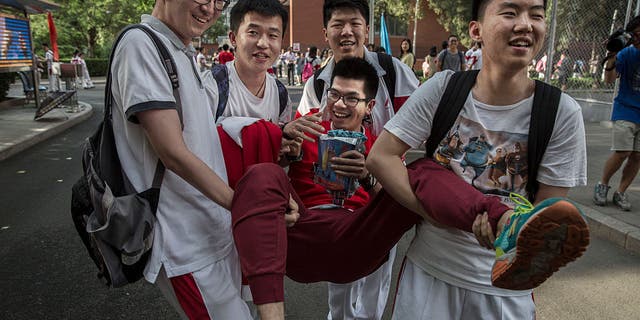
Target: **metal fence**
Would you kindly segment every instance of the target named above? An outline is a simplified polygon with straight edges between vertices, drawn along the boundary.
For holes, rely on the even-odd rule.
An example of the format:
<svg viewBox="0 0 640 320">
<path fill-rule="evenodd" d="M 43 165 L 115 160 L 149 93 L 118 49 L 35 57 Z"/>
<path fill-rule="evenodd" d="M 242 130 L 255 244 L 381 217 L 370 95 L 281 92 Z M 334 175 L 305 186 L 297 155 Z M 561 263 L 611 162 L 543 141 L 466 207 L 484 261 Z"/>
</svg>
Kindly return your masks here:
<svg viewBox="0 0 640 320">
<path fill-rule="evenodd" d="M 603 68 L 601 63 L 606 54 L 605 45 L 609 35 L 618 29 L 624 28 L 629 20 L 640 13 L 640 0 L 549 0 L 548 5 L 551 12 L 548 36 L 544 48 L 530 67 L 530 75 L 535 78 L 543 79 L 564 89 L 584 106 L 593 107 L 584 117 L 591 116 L 593 121 L 607 120 L 616 89 L 616 84 L 607 84 L 603 82 Z"/>
</svg>

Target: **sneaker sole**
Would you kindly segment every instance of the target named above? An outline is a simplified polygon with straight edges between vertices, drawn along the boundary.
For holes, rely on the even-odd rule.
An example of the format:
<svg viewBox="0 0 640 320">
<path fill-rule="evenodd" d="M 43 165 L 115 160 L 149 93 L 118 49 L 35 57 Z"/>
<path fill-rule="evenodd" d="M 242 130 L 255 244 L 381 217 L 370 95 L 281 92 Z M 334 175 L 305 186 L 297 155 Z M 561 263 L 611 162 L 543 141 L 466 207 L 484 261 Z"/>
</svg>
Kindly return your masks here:
<svg viewBox="0 0 640 320">
<path fill-rule="evenodd" d="M 560 268 L 580 257 L 584 252 L 589 244 L 589 228 L 577 208 L 569 202 L 564 200 L 559 201 L 542 210 L 528 221 L 518 234 L 515 258 L 510 262 L 506 259 L 496 261 L 492 270 L 492 284 L 497 287 L 514 290 L 525 290 L 534 288 L 541 284 Z"/>
</svg>

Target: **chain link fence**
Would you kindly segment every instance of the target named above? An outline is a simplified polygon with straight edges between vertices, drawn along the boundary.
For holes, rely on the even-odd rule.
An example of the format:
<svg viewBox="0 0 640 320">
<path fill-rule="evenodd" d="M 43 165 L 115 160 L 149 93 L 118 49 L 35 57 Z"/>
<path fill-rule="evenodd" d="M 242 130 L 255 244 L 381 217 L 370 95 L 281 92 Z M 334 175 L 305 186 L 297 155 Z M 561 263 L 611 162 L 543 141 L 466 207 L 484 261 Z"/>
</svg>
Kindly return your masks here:
<svg viewBox="0 0 640 320">
<path fill-rule="evenodd" d="M 614 96 L 617 89 L 615 84 L 608 84 L 603 82 L 603 73 L 602 60 L 606 55 L 605 45 L 608 38 L 615 30 L 624 28 L 629 20 L 638 14 L 640 10 L 640 0 L 556 0 L 547 0 L 550 13 L 548 36 L 544 48 L 532 63 L 529 70 L 531 76 L 551 83 L 562 88 L 569 94 L 579 101 L 583 108 L 590 108 L 583 113 L 586 121 L 601 121 L 608 120 Z"/>
</svg>

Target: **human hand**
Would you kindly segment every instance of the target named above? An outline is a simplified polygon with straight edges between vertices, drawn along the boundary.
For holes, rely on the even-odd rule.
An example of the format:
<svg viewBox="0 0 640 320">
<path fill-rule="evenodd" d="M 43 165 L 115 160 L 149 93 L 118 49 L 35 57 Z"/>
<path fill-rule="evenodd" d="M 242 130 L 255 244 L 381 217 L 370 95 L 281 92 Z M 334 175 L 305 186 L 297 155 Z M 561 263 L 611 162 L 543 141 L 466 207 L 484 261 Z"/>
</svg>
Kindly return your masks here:
<svg viewBox="0 0 640 320">
<path fill-rule="evenodd" d="M 472 226 L 472 230 L 476 238 L 481 246 L 488 249 L 493 250 L 495 249 L 494 246 L 495 237 L 492 229 L 490 224 L 488 220 L 488 213 L 486 212 L 477 216 Z"/>
<path fill-rule="evenodd" d="M 363 154 L 355 150 L 351 150 L 343 153 L 338 157 L 334 157 L 330 159 L 332 169 L 334 170 L 337 175 L 350 177 L 354 177 L 358 179 L 364 179 L 369 173 L 365 165 L 365 158 Z"/>
<path fill-rule="evenodd" d="M 293 140 L 282 138 L 281 147 L 279 155 L 280 159 L 281 157 L 286 156 L 295 158 L 300 156 L 302 148 L 301 147 L 303 139 L 298 137 Z"/>
<path fill-rule="evenodd" d="M 299 207 L 298 205 L 293 198 L 291 194 L 290 196 L 289 203 L 287 211 L 284 216 L 286 225 L 287 227 L 291 227 L 296 223 L 300 216 L 299 211 Z"/>
<path fill-rule="evenodd" d="M 306 135 L 306 133 L 310 134 L 314 136 L 319 136 L 323 134 L 325 130 L 324 127 L 319 124 L 322 121 L 321 114 L 317 113 L 318 114 L 308 115 L 299 118 L 286 124 L 283 128 L 283 136 L 287 136 L 294 139 L 297 138 L 301 138 L 314 143 L 315 139 Z"/>
</svg>

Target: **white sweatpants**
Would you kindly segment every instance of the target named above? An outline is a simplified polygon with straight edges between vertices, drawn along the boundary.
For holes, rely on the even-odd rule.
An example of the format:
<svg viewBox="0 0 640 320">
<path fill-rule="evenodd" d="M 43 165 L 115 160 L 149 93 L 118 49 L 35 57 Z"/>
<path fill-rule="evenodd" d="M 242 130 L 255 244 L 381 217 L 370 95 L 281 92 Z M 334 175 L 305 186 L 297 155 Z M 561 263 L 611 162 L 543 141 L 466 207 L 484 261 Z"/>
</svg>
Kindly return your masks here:
<svg viewBox="0 0 640 320">
<path fill-rule="evenodd" d="M 328 293 L 329 313 L 327 317 L 328 320 L 349 320 L 362 319 L 379 320 L 382 318 L 387 301 L 390 285 L 393 263 L 395 259 L 397 246 L 394 246 L 390 251 L 388 260 L 373 273 L 356 281 L 346 284 L 342 284 L 328 283 Z"/>
<path fill-rule="evenodd" d="M 396 296 L 392 319 L 397 320 L 424 320 L 431 319 L 438 320 L 442 319 L 455 320 L 479 319 L 486 320 L 535 320 L 535 304 L 531 295 L 515 296 L 497 296 L 480 293 L 451 285 L 431 276 L 409 260 L 405 258 Z"/>
</svg>

